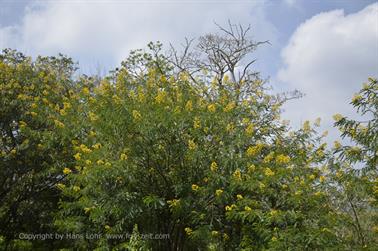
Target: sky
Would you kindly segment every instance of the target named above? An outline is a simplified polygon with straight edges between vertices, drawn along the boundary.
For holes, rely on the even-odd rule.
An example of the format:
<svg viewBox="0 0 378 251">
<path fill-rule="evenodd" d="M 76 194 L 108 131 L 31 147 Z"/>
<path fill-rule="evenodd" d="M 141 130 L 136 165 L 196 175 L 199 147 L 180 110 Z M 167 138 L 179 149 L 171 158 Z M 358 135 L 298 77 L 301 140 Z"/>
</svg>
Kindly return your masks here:
<svg viewBox="0 0 378 251">
<path fill-rule="evenodd" d="M 288 102 L 284 107 L 283 119 L 290 119 L 293 128 L 298 128 L 306 120 L 314 120 L 319 116 L 322 120 L 321 130 L 329 129 L 331 140 L 336 139 L 338 132 L 332 128 L 332 114 L 339 113 L 353 118 L 357 116 L 349 103 L 354 93 L 358 91 L 367 77 L 378 77 L 378 2 L 365 0 L 256 0 L 252 1 L 242 0 L 183 0 L 179 1 L 169 0 L 129 0 L 92 0 L 40 1 L 0 0 L 0 49 L 13 48 L 32 56 L 40 55 L 55 55 L 60 52 L 68 55 L 80 63 L 81 72 L 89 74 L 104 73 L 119 65 L 132 49 L 144 48 L 149 41 L 160 41 L 167 45 L 171 43 L 178 47 L 186 37 L 191 38 L 217 31 L 214 21 L 223 26 L 228 20 L 245 26 L 251 25 L 251 36 L 256 41 L 269 40 L 270 44 L 261 46 L 252 57 L 258 60 L 253 67 L 265 78 L 270 78 L 270 84 L 275 92 L 288 91 L 296 89 L 306 94 L 303 98 Z"/>
</svg>

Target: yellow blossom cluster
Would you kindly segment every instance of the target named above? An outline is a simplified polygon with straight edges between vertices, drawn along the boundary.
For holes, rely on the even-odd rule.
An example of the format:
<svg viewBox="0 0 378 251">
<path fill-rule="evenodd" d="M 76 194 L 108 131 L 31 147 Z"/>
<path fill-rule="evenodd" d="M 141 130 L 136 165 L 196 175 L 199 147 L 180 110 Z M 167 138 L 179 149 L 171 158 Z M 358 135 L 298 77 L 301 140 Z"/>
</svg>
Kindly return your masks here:
<svg viewBox="0 0 378 251">
<path fill-rule="evenodd" d="M 192 184 L 191 188 L 193 191 L 197 191 L 199 188 L 199 186 L 195 184 Z"/>
<path fill-rule="evenodd" d="M 211 105 L 207 105 L 209 106 L 207 107 L 210 112 L 214 113 L 216 111 L 216 107 L 215 104 L 209 104 Z"/>
<path fill-rule="evenodd" d="M 235 102 L 232 102 L 228 103 L 224 109 L 225 112 L 229 112 L 233 110 L 236 106 Z"/>
<path fill-rule="evenodd" d="M 188 146 L 189 150 L 195 150 L 197 146 L 194 141 L 195 140 L 189 140 L 188 142 Z"/>
<path fill-rule="evenodd" d="M 64 174 L 69 174 L 73 171 L 72 170 L 68 168 L 64 168 L 63 171 Z"/>
<path fill-rule="evenodd" d="M 188 111 L 193 111 L 193 104 L 191 100 L 187 101 L 187 102 L 185 106 L 185 110 Z"/>
<path fill-rule="evenodd" d="M 218 167 L 217 163 L 214 161 L 213 161 L 210 166 L 210 170 L 214 172 L 217 171 Z"/>
<path fill-rule="evenodd" d="M 266 168 L 264 172 L 265 175 L 268 176 L 273 176 L 275 174 L 270 168 Z"/>
<path fill-rule="evenodd" d="M 173 200 L 168 200 L 167 203 L 170 207 L 177 207 L 179 205 L 180 201 L 180 199 L 171 199 Z"/>
<path fill-rule="evenodd" d="M 226 211 L 232 211 L 232 210 L 237 208 L 238 207 L 234 204 L 230 205 L 226 205 L 225 208 Z"/>
<path fill-rule="evenodd" d="M 135 110 L 133 110 L 132 113 L 132 115 L 135 121 L 139 121 L 141 118 L 142 117 L 139 111 Z"/>
<path fill-rule="evenodd" d="M 276 157 L 276 162 L 279 164 L 286 164 L 290 162 L 290 157 L 286 155 L 281 154 Z"/>
<path fill-rule="evenodd" d="M 334 116 L 333 114 L 333 119 L 337 122 L 343 119 L 344 117 L 340 114 L 335 114 Z"/>
<path fill-rule="evenodd" d="M 193 123 L 193 128 L 196 129 L 200 128 L 201 126 L 201 122 L 199 118 L 200 117 L 195 117 Z"/>
<path fill-rule="evenodd" d="M 191 235 L 193 232 L 194 231 L 190 228 L 188 227 L 187 226 L 184 230 L 187 235 Z"/>
<path fill-rule="evenodd" d="M 241 173 L 240 169 L 239 169 L 235 170 L 235 172 L 233 173 L 233 177 L 238 180 L 241 180 Z"/>
<path fill-rule="evenodd" d="M 217 189 L 215 192 L 216 196 L 221 196 L 223 194 L 223 190 L 221 189 Z"/>
<path fill-rule="evenodd" d="M 256 155 L 260 153 L 264 146 L 264 145 L 260 143 L 254 146 L 251 146 L 248 148 L 246 153 L 248 157 L 256 156 Z"/>
<path fill-rule="evenodd" d="M 255 128 L 253 123 L 249 123 L 245 130 L 246 134 L 249 136 L 251 136 L 254 132 Z"/>
</svg>

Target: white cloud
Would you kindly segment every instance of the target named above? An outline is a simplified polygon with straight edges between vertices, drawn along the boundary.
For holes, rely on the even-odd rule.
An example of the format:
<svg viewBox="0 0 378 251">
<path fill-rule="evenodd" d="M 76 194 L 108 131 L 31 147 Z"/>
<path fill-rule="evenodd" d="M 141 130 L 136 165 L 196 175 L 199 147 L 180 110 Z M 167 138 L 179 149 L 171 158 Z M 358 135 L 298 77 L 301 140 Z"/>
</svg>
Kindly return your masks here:
<svg viewBox="0 0 378 251">
<path fill-rule="evenodd" d="M 340 113 L 354 117 L 356 116 L 352 107 L 349 103 L 353 94 L 359 90 L 362 84 L 369 76 L 378 77 L 378 3 L 370 5 L 358 12 L 347 15 L 341 10 L 336 10 L 319 14 L 314 16 L 299 26 L 282 52 L 283 66 L 278 73 L 277 79 L 288 85 L 289 89 L 298 89 L 306 94 L 304 98 L 290 102 L 285 106 L 286 110 L 284 117 L 288 118 L 296 125 L 308 119 L 322 118 L 324 122 L 323 128 L 328 128 L 332 126 L 333 122 L 331 118 L 333 114 Z M 336 130 L 332 130 L 332 138 L 336 136 Z"/>
<path fill-rule="evenodd" d="M 237 1 L 233 3 L 229 2 L 173 1 L 100 1 L 87 4 L 83 1 L 39 1 L 29 5 L 20 24 L 12 26 L 0 27 L 0 48 L 9 47 L 16 48 L 32 55 L 43 54 L 54 54 L 58 52 L 62 52 L 74 57 L 89 68 L 97 64 L 106 66 L 118 64 L 128 54 L 129 50 L 143 47 L 150 41 L 160 40 L 164 43 L 173 42 L 182 42 L 185 36 L 191 37 L 200 35 L 206 32 L 214 31 L 214 21 L 224 24 L 229 19 L 233 22 L 252 25 L 255 38 L 259 40 L 275 40 L 275 29 L 266 19 L 264 15 L 264 2 L 257 2 Z"/>
</svg>

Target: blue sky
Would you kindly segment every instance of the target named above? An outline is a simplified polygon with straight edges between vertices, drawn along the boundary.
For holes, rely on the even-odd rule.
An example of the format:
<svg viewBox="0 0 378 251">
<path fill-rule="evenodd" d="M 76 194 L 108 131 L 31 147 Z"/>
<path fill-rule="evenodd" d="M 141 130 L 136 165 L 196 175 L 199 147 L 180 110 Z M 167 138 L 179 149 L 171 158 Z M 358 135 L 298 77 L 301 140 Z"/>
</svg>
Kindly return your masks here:
<svg viewBox="0 0 378 251">
<path fill-rule="evenodd" d="M 355 118 L 351 107 L 348 103 L 353 94 L 369 76 L 378 77 L 378 5 L 377 1 L 353 0 L 285 0 L 281 1 L 269 0 L 252 1 L 240 0 L 229 1 L 195 0 L 172 1 L 166 0 L 155 1 L 151 0 L 133 1 L 112 0 L 66 1 L 36 1 L 0 0 L 0 48 L 12 47 L 33 56 L 40 54 L 53 55 L 62 52 L 80 62 L 81 71 L 87 73 L 104 72 L 118 65 L 131 49 L 143 48 L 149 41 L 159 40 L 166 44 L 170 42 L 177 45 L 187 37 L 194 37 L 217 30 L 214 23 L 225 24 L 229 18 L 234 23 L 253 26 L 251 34 L 256 41 L 269 40 L 272 45 L 264 45 L 252 56 L 258 59 L 255 68 L 261 72 L 263 77 L 270 77 L 270 83 L 278 92 L 298 89 L 306 94 L 304 98 L 287 103 L 283 117 L 291 120 L 293 127 L 298 127 L 307 119 L 314 120 L 318 117 L 322 117 L 322 129 L 331 127 L 333 113 L 341 113 Z M 335 130 L 330 130 L 331 138 L 335 138 L 337 134 Z"/>
</svg>

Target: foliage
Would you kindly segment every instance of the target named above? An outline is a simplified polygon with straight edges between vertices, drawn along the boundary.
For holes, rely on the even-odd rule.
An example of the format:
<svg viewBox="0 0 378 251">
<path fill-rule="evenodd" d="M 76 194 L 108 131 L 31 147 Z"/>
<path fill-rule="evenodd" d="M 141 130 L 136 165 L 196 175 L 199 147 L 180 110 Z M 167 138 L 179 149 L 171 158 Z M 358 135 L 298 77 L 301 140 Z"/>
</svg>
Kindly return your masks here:
<svg viewBox="0 0 378 251">
<path fill-rule="evenodd" d="M 355 145 L 343 146 L 337 142 L 332 150 L 327 150 L 323 135 L 319 136 L 316 131 L 320 121 L 316 121 L 313 126 L 307 120 L 300 130 L 292 130 L 286 122 L 280 119 L 281 106 L 288 99 L 297 97 L 297 93 L 276 95 L 270 94 L 266 82 L 256 73 L 249 69 L 254 61 L 248 61 L 239 73 L 236 69 L 241 67 L 243 59 L 263 43 L 253 42 L 246 37 L 248 30 L 230 24 L 229 30 L 223 29 L 224 35 L 208 35 L 200 38 L 198 45 L 193 49 L 190 40 L 181 55 L 173 47 L 169 54 L 163 53 L 161 43 L 150 43 L 147 50 L 136 50 L 114 71 L 104 78 L 75 75 L 75 65 L 68 57 L 40 57 L 34 60 L 14 51 L 7 50 L 0 56 L 1 116 L 1 156 L 0 219 L 7 224 L 0 226 L 0 248 L 14 250 L 56 249 L 77 250 L 372 250 L 377 246 L 377 103 L 377 81 L 371 78 L 352 102 L 359 112 L 368 115 L 368 122 L 357 122 L 337 114 L 335 126 L 339 127 L 344 137 L 350 137 Z M 54 232 L 84 237 L 33 241 L 19 240 L 19 233 Z M 353 166 L 360 162 L 360 170 Z"/>
</svg>

